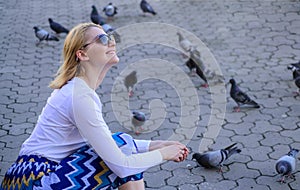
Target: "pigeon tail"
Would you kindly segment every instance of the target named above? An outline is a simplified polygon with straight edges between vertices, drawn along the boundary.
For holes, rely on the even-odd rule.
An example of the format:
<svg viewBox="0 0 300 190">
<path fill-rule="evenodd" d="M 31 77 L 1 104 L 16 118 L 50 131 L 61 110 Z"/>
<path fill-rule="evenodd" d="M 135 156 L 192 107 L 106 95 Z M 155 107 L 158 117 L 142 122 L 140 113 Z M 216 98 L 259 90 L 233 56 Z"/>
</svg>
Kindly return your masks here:
<svg viewBox="0 0 300 190">
<path fill-rule="evenodd" d="M 236 153 L 240 153 L 241 151 L 241 149 L 238 149 L 235 145 L 238 143 L 233 143 L 233 144 L 223 149 L 226 151 L 227 151 L 227 158 Z"/>
<path fill-rule="evenodd" d="M 247 104 L 255 106 L 253 107 L 255 108 L 260 108 L 260 105 L 256 102 L 254 100 L 250 100 Z"/>
<path fill-rule="evenodd" d="M 46 39 L 46 40 L 51 41 L 59 41 L 59 40 L 56 36 L 50 35 L 48 35 Z"/>
<path fill-rule="evenodd" d="M 234 154 L 240 153 L 241 151 L 241 149 L 236 148 L 238 147 L 233 147 L 235 148 L 230 149 L 227 156 L 229 157 L 233 155 Z"/>
</svg>

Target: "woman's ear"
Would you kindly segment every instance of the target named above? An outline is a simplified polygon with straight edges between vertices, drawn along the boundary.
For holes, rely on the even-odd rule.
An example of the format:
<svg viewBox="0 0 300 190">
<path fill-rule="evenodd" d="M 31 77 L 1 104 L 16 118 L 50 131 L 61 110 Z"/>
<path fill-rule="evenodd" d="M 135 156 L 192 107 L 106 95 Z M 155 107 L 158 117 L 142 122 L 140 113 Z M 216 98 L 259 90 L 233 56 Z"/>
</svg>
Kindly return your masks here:
<svg viewBox="0 0 300 190">
<path fill-rule="evenodd" d="M 79 62 L 80 61 L 84 61 L 88 60 L 88 57 L 86 53 L 82 50 L 77 50 L 76 52 L 76 56 Z"/>
</svg>

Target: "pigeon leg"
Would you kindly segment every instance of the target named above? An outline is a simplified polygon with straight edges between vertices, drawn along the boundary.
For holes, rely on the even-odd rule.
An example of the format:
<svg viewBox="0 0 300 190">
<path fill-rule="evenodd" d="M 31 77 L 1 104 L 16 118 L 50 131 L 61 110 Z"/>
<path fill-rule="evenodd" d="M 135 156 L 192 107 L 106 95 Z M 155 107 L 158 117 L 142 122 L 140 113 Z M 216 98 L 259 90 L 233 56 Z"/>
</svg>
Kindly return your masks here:
<svg viewBox="0 0 300 190">
<path fill-rule="evenodd" d="M 133 96 L 134 92 L 133 91 L 133 87 L 129 87 L 128 90 L 128 96 L 131 97 Z"/>
<path fill-rule="evenodd" d="M 130 96 L 128 97 L 132 97 L 134 93 L 133 90 L 130 90 L 128 95 Z"/>
<path fill-rule="evenodd" d="M 38 39 L 35 44 L 37 46 L 41 43 L 40 39 L 39 41 Z"/>
<path fill-rule="evenodd" d="M 277 181 L 281 183 L 281 184 L 286 183 L 285 180 L 285 176 L 284 175 L 278 180 Z"/>
<path fill-rule="evenodd" d="M 289 175 L 288 173 L 288 177 L 291 179 L 295 179 L 295 175 L 290 173 Z"/>
<path fill-rule="evenodd" d="M 298 91 L 294 92 L 293 93 L 295 97 L 300 95 Z"/>
<path fill-rule="evenodd" d="M 240 106 L 239 105 L 235 107 L 234 108 L 234 112 L 240 112 Z"/>
<path fill-rule="evenodd" d="M 140 126 L 136 127 L 139 128 L 135 130 L 135 134 L 137 135 L 141 134 L 141 133 L 143 130 L 144 129 Z"/>
<path fill-rule="evenodd" d="M 201 87 L 208 88 L 208 84 L 206 83 L 204 84 L 202 84 Z"/>
<path fill-rule="evenodd" d="M 222 166 L 223 167 L 221 164 L 217 171 L 217 173 L 218 173 L 222 174 L 223 172 Z"/>
</svg>

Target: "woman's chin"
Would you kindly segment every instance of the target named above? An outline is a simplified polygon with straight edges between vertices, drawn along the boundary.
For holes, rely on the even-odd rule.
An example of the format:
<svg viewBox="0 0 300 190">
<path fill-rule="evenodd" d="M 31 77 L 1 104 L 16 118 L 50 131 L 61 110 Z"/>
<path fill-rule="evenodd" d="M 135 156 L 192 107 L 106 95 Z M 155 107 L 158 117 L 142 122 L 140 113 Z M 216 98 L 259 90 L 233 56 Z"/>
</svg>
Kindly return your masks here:
<svg viewBox="0 0 300 190">
<path fill-rule="evenodd" d="M 110 65 L 114 65 L 118 63 L 119 61 L 119 57 L 116 55 L 112 57 L 108 62 Z"/>
</svg>

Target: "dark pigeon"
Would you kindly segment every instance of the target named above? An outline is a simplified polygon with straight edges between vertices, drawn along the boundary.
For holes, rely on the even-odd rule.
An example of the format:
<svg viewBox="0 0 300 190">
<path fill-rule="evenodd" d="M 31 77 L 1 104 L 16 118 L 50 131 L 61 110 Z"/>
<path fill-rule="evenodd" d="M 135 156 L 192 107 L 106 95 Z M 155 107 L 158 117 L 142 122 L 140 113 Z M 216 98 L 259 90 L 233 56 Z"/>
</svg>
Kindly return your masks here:
<svg viewBox="0 0 300 190">
<path fill-rule="evenodd" d="M 137 82 L 137 75 L 136 77 L 137 72 L 136 71 L 132 71 L 131 73 L 124 78 L 124 84 L 127 89 L 128 93 L 129 93 L 129 97 L 132 97 L 134 92 L 133 91 L 134 86 Z"/>
<path fill-rule="evenodd" d="M 152 7 L 146 0 L 142 0 L 140 3 L 140 8 L 142 9 L 143 13 L 150 13 L 154 15 L 156 15 L 157 14 Z"/>
<path fill-rule="evenodd" d="M 99 14 L 96 7 L 94 6 L 96 5 L 92 5 L 92 10 L 90 16 L 91 21 L 96 24 L 102 25 L 105 24 L 104 18 L 100 15 Z"/>
<path fill-rule="evenodd" d="M 298 95 L 300 94 L 300 69 L 296 68 L 298 67 L 293 66 L 292 70 L 293 72 L 293 79 L 295 83 L 295 84 L 298 88 L 298 91 L 295 92 L 297 96 Z"/>
<path fill-rule="evenodd" d="M 219 168 L 219 172 L 222 172 L 222 168 L 224 161 L 225 161 L 231 156 L 234 154 L 242 152 L 241 151 L 241 149 L 238 149 L 235 145 L 238 143 L 233 143 L 233 144 L 223 149 L 218 150 L 214 151 L 209 151 L 202 154 L 198 153 L 194 153 L 192 157 L 192 159 L 194 159 L 202 166 L 206 168 Z"/>
<path fill-rule="evenodd" d="M 132 117 L 131 121 L 133 125 L 134 129 L 136 135 L 138 135 L 142 132 L 140 131 L 143 131 L 142 126 L 145 122 L 146 121 L 146 117 L 144 113 L 140 111 L 133 111 L 132 113 Z"/>
<path fill-rule="evenodd" d="M 196 74 L 206 83 L 200 86 L 207 88 L 208 86 L 208 82 L 207 78 L 206 74 L 207 75 L 209 71 L 204 64 L 201 58 L 200 53 L 197 49 L 192 49 L 191 54 L 190 52 L 190 57 L 191 63 L 188 64 L 193 65 L 195 65 L 194 66 L 196 70 Z"/>
<path fill-rule="evenodd" d="M 110 2 L 108 5 L 103 8 L 103 11 L 107 17 L 112 17 L 117 14 L 117 7 L 115 6 Z"/>
<path fill-rule="evenodd" d="M 236 102 L 238 106 L 233 109 L 237 112 L 241 111 L 240 110 L 240 106 L 243 105 L 251 105 L 255 108 L 259 108 L 261 107 L 244 92 L 239 88 L 234 79 L 230 79 L 231 86 L 230 93 L 231 98 Z"/>
<path fill-rule="evenodd" d="M 192 58 L 190 58 L 186 61 L 185 65 L 190 69 L 190 73 L 191 73 L 195 70 L 197 75 L 206 83 L 200 86 L 207 88 L 208 86 L 208 82 L 206 77 L 204 73 L 199 66 Z"/>
<path fill-rule="evenodd" d="M 39 40 L 36 44 L 37 46 L 40 42 L 45 41 L 59 41 L 59 39 L 55 36 L 50 34 L 50 33 L 43 29 L 41 29 L 36 26 L 33 27 L 35 34 L 35 35 L 38 39 Z"/>
<path fill-rule="evenodd" d="M 56 34 L 64 33 L 68 34 L 66 33 L 69 33 L 69 30 L 64 27 L 60 24 L 56 22 L 53 21 L 53 19 L 49 18 L 48 19 L 50 26 L 50 28 L 54 31 L 55 31 Z"/>
<path fill-rule="evenodd" d="M 300 61 L 296 62 L 298 63 L 292 63 L 286 67 L 288 68 L 286 69 L 292 70 L 294 67 L 298 69 L 299 71 L 300 69 Z"/>
<path fill-rule="evenodd" d="M 280 182 L 283 183 L 285 182 L 285 178 L 288 177 L 294 178 L 292 172 L 294 172 L 296 168 L 296 160 L 297 160 L 296 156 L 300 150 L 294 149 L 290 147 L 290 150 L 287 155 L 285 155 L 280 158 L 276 161 L 275 168 L 277 172 L 277 173 L 281 175 Z"/>
</svg>

